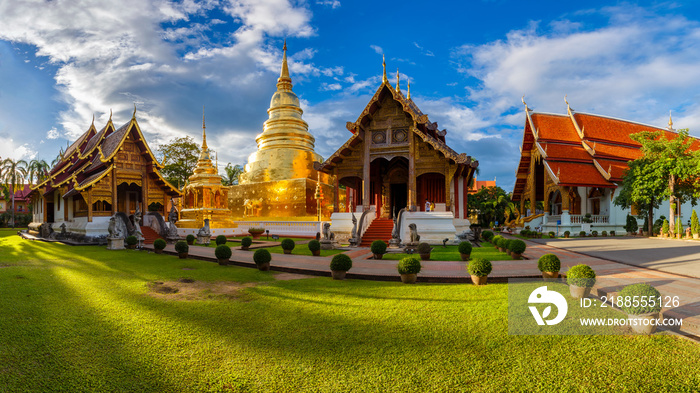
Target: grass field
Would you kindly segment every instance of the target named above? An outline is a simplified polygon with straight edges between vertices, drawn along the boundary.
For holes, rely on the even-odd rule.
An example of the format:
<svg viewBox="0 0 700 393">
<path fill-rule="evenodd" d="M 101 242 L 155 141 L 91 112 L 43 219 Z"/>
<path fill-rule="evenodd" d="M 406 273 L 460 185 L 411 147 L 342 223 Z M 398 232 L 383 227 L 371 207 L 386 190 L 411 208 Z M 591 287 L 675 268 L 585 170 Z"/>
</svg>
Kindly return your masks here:
<svg viewBox="0 0 700 393">
<path fill-rule="evenodd" d="M 488 259 L 489 261 L 504 260 L 513 260 L 508 254 L 498 251 L 491 243 L 485 242 L 481 242 L 482 247 L 474 247 L 470 256 L 471 259 L 479 257 Z M 430 259 L 437 261 L 461 261 L 461 257 L 458 250 L 458 246 L 454 245 L 444 247 L 440 245 L 435 245 L 432 250 Z M 399 260 L 410 255 L 403 253 L 390 253 L 388 254 L 384 254 L 382 259 L 391 260 Z M 419 258 L 418 254 L 412 254 L 413 257 Z"/>
<path fill-rule="evenodd" d="M 75 247 L 22 240 L 5 230 L 0 233 L 0 391 L 19 392 L 65 391 L 194 392 L 204 391 L 235 392 L 369 391 L 378 392 L 523 391 L 697 391 L 700 386 L 699 344 L 671 336 L 509 336 L 507 332 L 507 287 L 503 285 L 418 285 L 323 278 L 278 281 L 275 273 L 129 250 L 107 251 L 101 247 Z M 196 280 L 190 284 L 177 282 L 184 277 Z"/>
</svg>

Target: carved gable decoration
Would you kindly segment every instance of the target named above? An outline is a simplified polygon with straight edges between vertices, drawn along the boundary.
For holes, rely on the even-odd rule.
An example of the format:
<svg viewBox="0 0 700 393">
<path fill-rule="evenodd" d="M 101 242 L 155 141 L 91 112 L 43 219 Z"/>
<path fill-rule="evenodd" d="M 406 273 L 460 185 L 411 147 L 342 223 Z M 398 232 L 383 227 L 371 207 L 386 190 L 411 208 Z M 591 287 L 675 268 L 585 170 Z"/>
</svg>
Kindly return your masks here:
<svg viewBox="0 0 700 393">
<path fill-rule="evenodd" d="M 372 131 L 372 143 L 375 144 L 386 144 L 386 131 Z"/>
</svg>

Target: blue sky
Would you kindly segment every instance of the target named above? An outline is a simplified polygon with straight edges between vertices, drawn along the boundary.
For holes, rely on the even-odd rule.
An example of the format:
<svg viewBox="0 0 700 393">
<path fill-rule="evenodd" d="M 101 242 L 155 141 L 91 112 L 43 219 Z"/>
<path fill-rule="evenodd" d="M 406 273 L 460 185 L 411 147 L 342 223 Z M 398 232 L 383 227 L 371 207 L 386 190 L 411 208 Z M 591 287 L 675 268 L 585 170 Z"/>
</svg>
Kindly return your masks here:
<svg viewBox="0 0 700 393">
<path fill-rule="evenodd" d="M 217 150 L 221 168 L 228 162 L 243 164 L 255 149 L 254 136 L 260 133 L 279 72 L 283 39 L 288 39 L 291 74 L 319 153 L 327 158 L 350 136 L 343 124 L 356 119 L 381 81 L 381 58 L 385 53 L 392 84 L 398 67 L 404 92 L 410 77 L 412 97 L 419 107 L 448 132 L 447 141 L 455 150 L 472 155 L 480 161 L 481 179 L 494 179 L 509 192 L 512 188 L 524 121 L 521 95 L 535 111 L 565 113 L 565 93 L 573 109 L 665 127 L 672 109 L 675 126 L 700 136 L 700 6 L 690 2 L 589 2 L 576 6 L 570 2 L 476 1 L 456 2 L 308 0 L 201 0 L 127 0 L 116 2 L 93 0 L 16 1 L 0 0 L 0 157 L 53 159 L 60 149 L 87 129 L 94 113 L 98 128 L 104 125 L 112 109 L 115 124 L 127 122 L 137 102 L 137 117 L 152 147 L 187 134 L 201 141 L 201 108 L 205 105 L 209 145 Z"/>
</svg>

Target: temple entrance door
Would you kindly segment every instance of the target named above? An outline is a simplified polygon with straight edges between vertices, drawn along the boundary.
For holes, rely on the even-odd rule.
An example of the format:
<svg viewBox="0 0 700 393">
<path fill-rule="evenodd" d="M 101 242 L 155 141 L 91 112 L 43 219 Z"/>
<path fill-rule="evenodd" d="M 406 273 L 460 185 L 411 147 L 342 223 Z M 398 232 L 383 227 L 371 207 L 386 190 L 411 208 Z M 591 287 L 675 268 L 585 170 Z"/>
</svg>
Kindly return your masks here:
<svg viewBox="0 0 700 393">
<path fill-rule="evenodd" d="M 47 223 L 54 223 L 55 218 L 54 215 L 55 214 L 54 209 L 54 203 L 51 202 L 46 204 Z"/>
<path fill-rule="evenodd" d="M 141 202 L 141 187 L 140 187 L 133 183 L 129 184 L 124 183 L 117 185 L 117 211 L 122 212 L 128 215 L 134 214 L 136 209 L 137 203 Z M 141 206 L 142 213 L 147 207 Z"/>
<path fill-rule="evenodd" d="M 407 207 L 407 195 L 408 195 L 406 182 L 401 184 L 391 184 L 391 203 L 390 218 L 394 219 L 394 213 L 398 214 L 400 210 Z"/>
</svg>

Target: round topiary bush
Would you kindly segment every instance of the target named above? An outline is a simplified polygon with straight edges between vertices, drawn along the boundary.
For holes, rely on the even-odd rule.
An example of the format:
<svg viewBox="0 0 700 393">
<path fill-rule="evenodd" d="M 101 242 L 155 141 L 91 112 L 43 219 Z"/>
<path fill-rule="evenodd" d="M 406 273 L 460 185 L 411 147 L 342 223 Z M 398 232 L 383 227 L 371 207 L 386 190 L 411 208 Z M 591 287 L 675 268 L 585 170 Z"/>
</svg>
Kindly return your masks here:
<svg viewBox="0 0 700 393">
<path fill-rule="evenodd" d="M 596 230 L 593 230 L 591 233 L 591 234 L 593 237 L 597 237 L 598 233 Z"/>
<path fill-rule="evenodd" d="M 163 250 L 166 246 L 167 245 L 166 240 L 158 238 L 160 239 L 156 239 L 153 244 L 155 250 Z"/>
<path fill-rule="evenodd" d="M 189 249 L 189 248 L 188 244 L 184 241 L 179 241 L 174 245 L 176 252 L 181 253 L 188 253 Z"/>
<path fill-rule="evenodd" d="M 251 244 L 252 246 L 252 238 L 246 236 L 241 239 L 241 246 L 244 247 L 250 247 Z"/>
<path fill-rule="evenodd" d="M 570 230 L 569 232 L 568 230 L 564 232 L 565 237 L 569 237 L 570 235 Z"/>
<path fill-rule="evenodd" d="M 472 245 L 469 241 L 463 241 L 459 243 L 458 248 L 459 253 L 464 254 L 471 254 L 473 246 Z"/>
<path fill-rule="evenodd" d="M 602 231 L 601 234 L 603 237 L 607 237 L 608 235 L 607 231 Z"/>
<path fill-rule="evenodd" d="M 499 247 L 498 243 L 500 239 L 504 239 L 503 238 L 501 235 L 496 235 L 492 238 L 491 242 L 494 246 Z"/>
<path fill-rule="evenodd" d="M 271 256 L 270 252 L 266 249 L 259 249 L 257 250 L 256 250 L 253 256 L 254 261 L 256 265 L 260 265 L 271 262 Z"/>
<path fill-rule="evenodd" d="M 127 245 L 132 246 L 136 245 L 138 242 L 138 240 L 136 236 L 128 236 L 127 238 L 126 236 L 125 242 Z"/>
<path fill-rule="evenodd" d="M 196 237 L 194 235 L 190 234 L 186 236 L 186 240 L 188 244 L 192 244 L 196 239 Z"/>
<path fill-rule="evenodd" d="M 226 244 L 227 243 L 227 239 L 224 235 L 220 235 L 216 237 L 215 241 L 217 246 L 220 245 Z"/>
<path fill-rule="evenodd" d="M 508 251 L 510 250 L 509 246 L 512 239 L 503 238 L 500 242 L 502 248 L 506 249 Z"/>
<path fill-rule="evenodd" d="M 580 237 L 586 237 L 586 232 L 584 231 L 580 231 L 579 234 Z"/>
<path fill-rule="evenodd" d="M 424 242 L 420 242 L 422 243 L 419 243 L 416 249 L 419 254 L 426 254 L 430 253 L 432 248 L 431 248 L 429 244 Z"/>
<path fill-rule="evenodd" d="M 467 264 L 467 269 L 470 275 L 480 277 L 488 276 L 492 270 L 492 265 L 490 261 L 484 258 L 475 258 Z"/>
<path fill-rule="evenodd" d="M 215 250 L 215 255 L 217 259 L 228 259 L 231 257 L 232 253 L 231 248 L 228 246 L 224 244 L 220 245 L 218 245 Z"/>
<path fill-rule="evenodd" d="M 661 295 L 659 291 L 650 285 L 643 283 L 639 283 L 626 286 L 620 291 L 616 300 L 616 305 L 628 314 L 636 315 L 650 313 L 655 313 L 660 311 L 662 307 Z"/>
<path fill-rule="evenodd" d="M 494 234 L 492 231 L 488 230 L 484 230 L 481 234 L 482 239 L 488 242 L 489 241 L 493 238 Z"/>
<path fill-rule="evenodd" d="M 525 252 L 526 248 L 526 244 L 523 240 L 517 239 L 512 239 L 509 244 L 509 248 L 513 253 L 517 254 L 521 254 Z"/>
<path fill-rule="evenodd" d="M 281 248 L 284 250 L 292 251 L 295 247 L 295 243 L 292 239 L 286 238 L 281 241 Z"/>
<path fill-rule="evenodd" d="M 542 272 L 560 272 L 561 266 L 560 260 L 555 254 L 546 254 L 540 257 L 538 261 L 538 269 Z"/>
<path fill-rule="evenodd" d="M 551 231 L 548 234 L 550 238 L 555 238 L 556 236 L 555 232 Z"/>
<path fill-rule="evenodd" d="M 418 274 L 422 267 L 420 262 L 418 259 L 411 257 L 406 257 L 401 259 L 397 266 L 399 274 Z"/>
<path fill-rule="evenodd" d="M 525 229 L 521 230 L 519 234 L 524 237 L 527 237 L 529 235 L 529 231 Z"/>
<path fill-rule="evenodd" d="M 610 231 L 610 236 L 615 236 L 616 235 L 614 230 Z"/>
<path fill-rule="evenodd" d="M 321 246 L 319 241 L 317 240 L 311 240 L 307 245 L 309 250 L 313 252 L 316 251 L 320 251 Z"/>
<path fill-rule="evenodd" d="M 668 236 L 670 231 L 668 219 L 664 219 L 661 231 L 662 236 Z"/>
<path fill-rule="evenodd" d="M 349 271 L 352 267 L 352 259 L 348 255 L 344 254 L 336 254 L 332 259 L 330 265 L 330 269 L 336 271 Z"/>
<path fill-rule="evenodd" d="M 381 255 L 386 253 L 387 245 L 384 241 L 380 240 L 376 240 L 371 243 L 371 247 L 370 248 L 372 253 L 374 254 Z"/>
<path fill-rule="evenodd" d="M 590 266 L 584 264 L 580 264 L 570 268 L 566 274 L 567 282 L 570 285 L 581 287 L 593 287 L 596 281 L 596 275 L 594 271 Z"/>
</svg>

